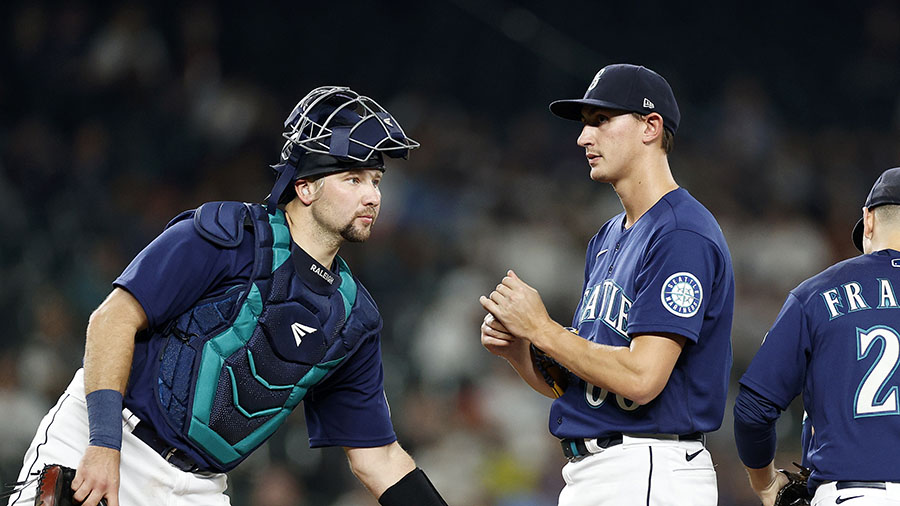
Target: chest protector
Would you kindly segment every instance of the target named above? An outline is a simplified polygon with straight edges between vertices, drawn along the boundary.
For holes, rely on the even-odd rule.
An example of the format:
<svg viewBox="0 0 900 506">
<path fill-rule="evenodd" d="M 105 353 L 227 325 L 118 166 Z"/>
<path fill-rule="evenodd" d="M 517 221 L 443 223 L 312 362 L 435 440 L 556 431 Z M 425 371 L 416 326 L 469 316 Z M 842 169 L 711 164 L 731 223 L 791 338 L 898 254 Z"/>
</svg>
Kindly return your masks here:
<svg viewBox="0 0 900 506">
<path fill-rule="evenodd" d="M 252 227 L 256 252 L 249 282 L 218 297 L 199 301 L 194 307 L 168 323 L 158 336 L 166 340 L 158 362 L 156 394 L 158 405 L 171 428 L 227 472 L 270 437 L 312 388 L 334 370 L 362 340 L 381 330 L 381 319 L 369 294 L 356 282 L 343 259 L 337 257 L 339 289 L 329 295 L 312 292 L 297 273 L 291 257 L 291 239 L 282 210 L 270 216 L 262 205 L 234 202 L 212 202 L 184 215 L 181 220 L 192 216 L 196 230 L 208 240 L 226 249 L 241 244 L 245 227 Z"/>
</svg>

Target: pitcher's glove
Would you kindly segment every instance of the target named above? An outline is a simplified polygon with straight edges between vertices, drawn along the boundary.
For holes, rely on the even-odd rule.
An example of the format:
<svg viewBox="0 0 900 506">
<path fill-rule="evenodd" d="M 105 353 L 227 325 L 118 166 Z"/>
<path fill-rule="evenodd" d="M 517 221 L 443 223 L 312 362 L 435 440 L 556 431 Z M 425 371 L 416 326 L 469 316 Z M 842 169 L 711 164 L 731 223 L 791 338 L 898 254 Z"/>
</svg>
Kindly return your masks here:
<svg viewBox="0 0 900 506">
<path fill-rule="evenodd" d="M 40 474 L 38 480 L 37 492 L 35 499 L 35 506 L 74 506 L 82 504 L 74 499 L 73 494 L 72 483 L 76 474 L 76 470 L 68 467 L 57 464 L 46 464 Z M 106 506 L 106 499 L 101 499 L 100 506 Z"/>
<path fill-rule="evenodd" d="M 810 474 L 810 470 L 794 462 L 793 464 L 798 468 L 799 472 L 795 472 L 782 469 L 777 469 L 789 479 L 788 484 L 781 488 L 776 497 L 774 504 L 776 506 L 810 506 L 812 497 L 809 493 L 807 485 Z"/>
<path fill-rule="evenodd" d="M 550 386 L 557 398 L 562 396 L 569 384 L 569 371 L 553 358 L 532 344 L 531 347 L 532 359 L 536 368 L 540 373 L 546 383 Z M 570 327 L 566 327 L 567 330 L 576 334 L 578 333 L 576 329 Z"/>
</svg>

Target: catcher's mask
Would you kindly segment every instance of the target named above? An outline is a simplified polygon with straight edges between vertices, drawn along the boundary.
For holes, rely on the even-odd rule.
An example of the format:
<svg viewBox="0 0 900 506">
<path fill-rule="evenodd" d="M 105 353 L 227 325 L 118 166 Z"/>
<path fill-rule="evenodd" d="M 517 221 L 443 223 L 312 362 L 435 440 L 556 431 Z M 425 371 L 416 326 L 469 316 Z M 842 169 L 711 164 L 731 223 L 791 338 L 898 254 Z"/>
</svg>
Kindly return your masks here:
<svg viewBox="0 0 900 506">
<path fill-rule="evenodd" d="M 360 95 L 347 87 L 325 86 L 313 90 L 299 101 L 284 123 L 285 129 L 283 136 L 286 140 L 282 150 L 280 163 L 272 166 L 277 175 L 275 185 L 266 200 L 268 211 L 274 214 L 276 205 L 290 201 L 293 196 L 290 184 L 298 179 L 357 169 L 384 169 L 383 153 L 392 158 L 407 158 L 409 150 L 419 147 L 419 143 L 408 137 L 399 124 L 387 111 L 371 98 Z"/>
</svg>

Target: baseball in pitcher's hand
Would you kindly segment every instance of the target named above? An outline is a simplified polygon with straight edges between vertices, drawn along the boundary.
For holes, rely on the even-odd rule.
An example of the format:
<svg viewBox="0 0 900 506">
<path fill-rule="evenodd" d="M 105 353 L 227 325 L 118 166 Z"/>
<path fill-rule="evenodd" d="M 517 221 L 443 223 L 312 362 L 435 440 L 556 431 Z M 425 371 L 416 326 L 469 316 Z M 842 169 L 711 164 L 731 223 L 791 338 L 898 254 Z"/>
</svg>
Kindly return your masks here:
<svg viewBox="0 0 900 506">
<path fill-rule="evenodd" d="M 506 329 L 491 313 L 487 313 L 484 318 L 481 328 L 481 343 L 487 350 L 496 355 L 504 358 L 511 359 L 523 352 L 529 345 L 527 341 L 518 338 L 509 333 Z"/>
<path fill-rule="evenodd" d="M 480 300 L 482 306 L 498 320 L 502 323 L 509 333 L 517 337 L 529 339 L 540 333 L 553 324 L 537 290 L 533 288 L 519 278 L 513 271 L 509 270 L 507 274 L 488 297 L 482 296 Z"/>
</svg>

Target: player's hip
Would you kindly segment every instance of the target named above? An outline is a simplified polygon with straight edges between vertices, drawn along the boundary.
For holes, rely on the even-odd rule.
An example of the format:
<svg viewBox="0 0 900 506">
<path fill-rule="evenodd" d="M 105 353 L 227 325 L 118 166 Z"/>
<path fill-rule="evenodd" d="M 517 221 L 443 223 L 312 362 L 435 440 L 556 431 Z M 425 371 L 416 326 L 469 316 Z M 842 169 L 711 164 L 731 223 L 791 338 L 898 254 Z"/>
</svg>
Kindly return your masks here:
<svg viewBox="0 0 900 506">
<path fill-rule="evenodd" d="M 134 506 L 167 504 L 172 505 L 229 505 L 229 497 L 224 493 L 228 481 L 224 474 L 203 474 L 183 472 L 173 466 L 131 432 L 138 420 L 125 408 L 122 415 L 123 433 L 120 466 L 120 479 L 119 496 L 121 504 Z M 79 370 L 58 402 L 43 419 L 25 456 L 18 481 L 27 481 L 34 471 L 39 470 L 46 464 L 54 463 L 73 468 L 77 467 L 89 442 L 89 431 L 87 411 L 84 399 L 83 371 Z M 34 504 L 35 482 L 13 495 L 10 500 L 11 505 Z"/>
<path fill-rule="evenodd" d="M 811 506 L 826 506 L 847 504 L 845 506 L 900 506 L 900 482 L 871 482 L 839 481 L 824 483 L 817 488 Z"/>
<path fill-rule="evenodd" d="M 647 437 L 632 437 L 625 434 L 623 442 L 587 456 L 571 460 L 562 470 L 566 485 L 560 496 L 560 506 L 594 506 L 608 504 L 641 504 L 664 505 L 670 504 L 707 506 L 717 504 L 716 476 L 711 457 L 701 440 L 678 440 Z"/>
</svg>

